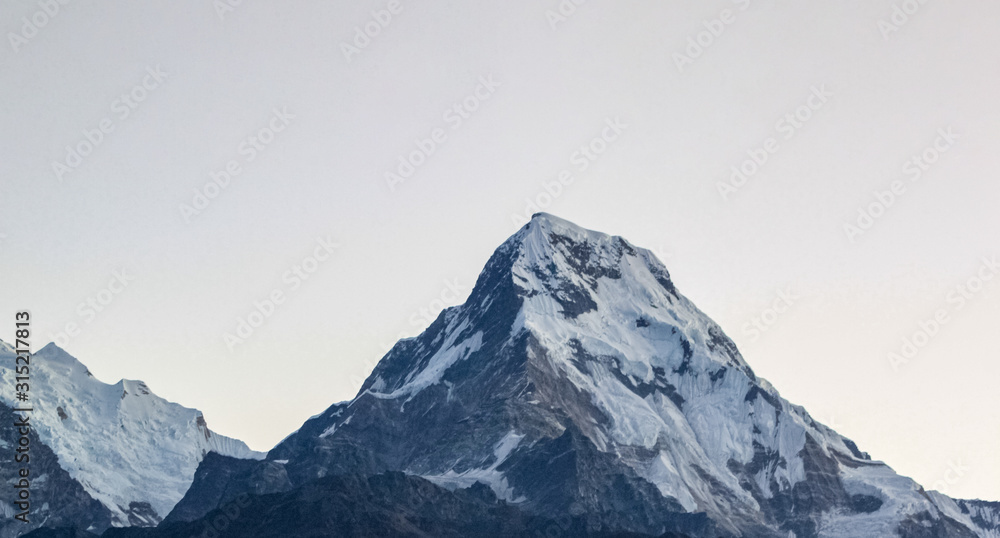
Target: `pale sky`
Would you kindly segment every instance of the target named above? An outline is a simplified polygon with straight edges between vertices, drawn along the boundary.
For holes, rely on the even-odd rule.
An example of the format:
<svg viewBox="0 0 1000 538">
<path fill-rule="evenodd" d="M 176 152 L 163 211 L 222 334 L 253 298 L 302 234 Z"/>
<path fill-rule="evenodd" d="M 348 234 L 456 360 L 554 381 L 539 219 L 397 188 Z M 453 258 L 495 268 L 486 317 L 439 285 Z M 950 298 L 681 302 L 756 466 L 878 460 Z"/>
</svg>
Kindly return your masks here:
<svg viewBox="0 0 1000 538">
<path fill-rule="evenodd" d="M 656 251 L 681 290 L 726 329 L 754 368 L 786 397 L 900 472 L 953 496 L 1000 500 L 999 292 L 990 259 L 1000 254 L 998 161 L 1000 136 L 1000 4 L 988 0 L 795 2 L 791 0 L 634 1 L 362 2 L 320 2 L 210 1 L 51 0 L 48 15 L 36 1 L 0 5 L 0 182 L 0 339 L 12 339 L 14 310 L 33 311 L 36 348 L 56 339 L 105 382 L 142 378 L 158 395 L 204 411 L 210 427 L 264 451 L 332 402 L 350 399 L 374 364 L 399 336 L 417 334 L 441 307 L 462 302 L 492 251 L 517 229 L 513 218 L 541 209 Z M 277 290 L 284 300 L 245 341 L 229 348 L 224 338 Z M 924 323 L 931 335 L 906 362 L 889 363 Z M 873 203 L 875 217 L 850 234 L 844 229 Z M 724 193 L 734 165 L 750 172 Z M 389 171 L 410 176 L 386 183 Z"/>
</svg>

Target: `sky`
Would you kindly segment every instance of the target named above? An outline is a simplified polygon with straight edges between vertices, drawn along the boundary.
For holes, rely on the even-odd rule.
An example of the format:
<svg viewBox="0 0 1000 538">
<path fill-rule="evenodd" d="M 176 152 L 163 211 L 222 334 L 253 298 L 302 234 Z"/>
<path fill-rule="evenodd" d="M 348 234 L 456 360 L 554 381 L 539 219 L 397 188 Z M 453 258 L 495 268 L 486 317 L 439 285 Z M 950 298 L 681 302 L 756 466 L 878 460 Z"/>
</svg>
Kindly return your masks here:
<svg viewBox="0 0 1000 538">
<path fill-rule="evenodd" d="M 464 301 L 488 257 L 529 215 L 540 209 L 655 251 L 681 290 L 725 329 L 753 367 L 785 396 L 902 473 L 955 497 L 1000 500 L 1000 360 L 1000 320 L 997 144 L 1000 140 L 999 4 L 987 1 L 852 0 L 810 3 L 779 0 L 412 2 L 406 0 L 339 2 L 44 0 L 0 5 L 0 320 L 0 339 L 12 340 L 16 310 L 32 311 L 35 348 L 55 340 L 105 382 L 141 378 L 160 396 L 203 411 L 211 428 L 265 451 L 331 403 L 351 399 L 375 364 L 400 336 L 417 335 L 443 307 Z"/>
</svg>

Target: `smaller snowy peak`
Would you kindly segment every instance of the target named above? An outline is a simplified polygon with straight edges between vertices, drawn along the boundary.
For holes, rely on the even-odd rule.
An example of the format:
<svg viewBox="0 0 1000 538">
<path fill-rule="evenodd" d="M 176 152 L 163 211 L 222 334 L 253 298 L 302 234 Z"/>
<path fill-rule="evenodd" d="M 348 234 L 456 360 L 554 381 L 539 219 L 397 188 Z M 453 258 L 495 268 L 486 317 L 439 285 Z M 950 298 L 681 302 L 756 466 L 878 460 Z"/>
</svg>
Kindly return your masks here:
<svg viewBox="0 0 1000 538">
<path fill-rule="evenodd" d="M 87 378 L 93 378 L 93 375 L 86 366 L 74 357 L 54 343 L 50 343 L 33 353 L 33 358 L 37 365 L 52 371 L 59 371 L 63 376 L 70 377 L 75 377 L 81 375 Z"/>
<path fill-rule="evenodd" d="M 46 355 L 51 359 L 55 359 L 70 362 L 78 363 L 78 360 L 63 349 L 53 342 L 50 342 L 34 353 L 37 355 Z"/>
<path fill-rule="evenodd" d="M 121 525 L 156 523 L 180 500 L 192 482 L 197 466 L 208 452 L 244 459 L 262 459 L 265 454 L 253 451 L 240 441 L 217 434 L 209 430 L 202 412 L 159 398 L 144 381 L 123 379 L 113 384 L 101 382 L 77 359 L 54 344 L 49 344 L 32 355 L 30 364 L 32 381 L 30 396 L 33 409 L 32 423 L 41 441 L 58 456 L 60 466 L 82 485 L 89 494 L 106 506 Z M 0 363 L 0 401 L 10 404 L 15 403 L 13 361 L 5 360 Z M 136 519 L 132 505 L 149 507 L 144 518 Z M 3 347 L 0 356 L 14 354 Z"/>
</svg>

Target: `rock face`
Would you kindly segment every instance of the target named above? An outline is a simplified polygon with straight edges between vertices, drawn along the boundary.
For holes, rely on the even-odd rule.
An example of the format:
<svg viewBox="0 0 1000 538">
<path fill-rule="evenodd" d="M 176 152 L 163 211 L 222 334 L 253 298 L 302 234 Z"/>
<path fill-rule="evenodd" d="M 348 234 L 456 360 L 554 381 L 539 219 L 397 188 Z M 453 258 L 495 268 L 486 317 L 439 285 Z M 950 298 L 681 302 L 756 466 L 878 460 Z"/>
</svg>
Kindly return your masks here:
<svg viewBox="0 0 1000 538">
<path fill-rule="evenodd" d="M 209 431 L 201 412 L 160 399 L 141 381 L 122 380 L 112 386 L 98 381 L 83 364 L 52 343 L 32 355 L 30 367 L 31 445 L 29 468 L 31 473 L 31 524 L 26 525 L 13 519 L 13 487 L 0 488 L 0 538 L 19 536 L 41 524 L 79 528 L 99 533 L 110 526 L 155 526 L 185 494 L 192 481 L 199 462 L 211 451 L 243 458 L 262 458 L 264 454 L 252 452 L 244 443 Z M 12 408 L 15 404 L 14 351 L 7 343 L 0 342 L 0 457 L 0 477 L 9 481 L 21 466 L 13 461 L 17 441 Z"/>
<path fill-rule="evenodd" d="M 498 500 L 488 487 L 478 484 L 469 488 L 450 491 L 423 479 L 396 472 L 368 476 L 352 475 L 330 476 L 315 480 L 288 492 L 268 495 L 243 495 L 192 523 L 165 523 L 156 529 L 111 529 L 104 534 L 104 538 L 188 538 L 194 536 L 215 536 L 219 538 L 334 536 L 339 538 L 398 537 L 457 538 L 475 536 L 535 536 L 551 529 L 569 536 L 582 536 L 580 522 L 567 521 L 563 527 L 556 522 L 528 515 Z"/>
<path fill-rule="evenodd" d="M 73 526 L 69 527 L 43 527 L 35 530 L 24 535 L 25 538 L 97 538 L 99 535 L 86 531 L 81 530 L 76 527 Z"/>
<path fill-rule="evenodd" d="M 453 489 L 484 482 L 498 496 L 532 514 L 581 519 L 587 530 L 631 531 L 655 536 L 668 532 L 698 536 L 788 537 L 931 536 L 938 538 L 988 536 L 995 531 L 996 509 L 932 494 L 859 450 L 857 446 L 782 398 L 772 386 L 755 375 L 726 334 L 677 290 L 665 267 L 649 252 L 622 239 L 590 231 L 542 213 L 494 252 L 465 305 L 445 310 L 421 336 L 400 341 L 382 360 L 353 400 L 330 407 L 272 450 L 266 461 L 283 466 L 293 487 L 342 472 L 402 471 Z M 244 477 L 226 482 L 225 473 L 214 473 L 224 484 L 197 480 L 188 495 L 194 498 L 206 490 L 245 489 Z M 204 513 L 232 499 L 233 493 L 213 500 L 192 514 Z"/>
<path fill-rule="evenodd" d="M 222 456 L 213 452 L 207 455 L 197 469 L 193 482 L 200 485 L 193 489 L 174 508 L 164 520 L 165 523 L 191 521 L 204 517 L 213 508 L 227 505 L 248 494 L 254 495 L 285 492 L 293 488 L 283 465 L 272 461 L 266 462 Z"/>
<path fill-rule="evenodd" d="M 17 474 L 22 465 L 14 460 L 20 436 L 13 424 L 21 414 L 16 415 L 8 405 L 0 403 L 0 481 L 3 485 L 0 496 L 0 538 L 13 538 L 20 535 L 44 522 L 52 526 L 63 526 L 78 525 L 83 528 L 104 529 L 111 525 L 111 512 L 86 492 L 84 488 L 61 467 L 55 453 L 41 442 L 35 432 L 29 432 L 31 487 L 32 503 L 28 525 L 13 518 L 19 511 L 11 504 L 15 501 L 12 485 L 18 481 Z"/>
<path fill-rule="evenodd" d="M 590 231 L 541 213 L 494 252 L 465 304 L 445 310 L 420 337 L 401 340 L 380 362 L 353 401 L 336 404 L 310 420 L 258 462 L 209 457 L 202 464 L 190 489 L 161 529 L 191 521 L 204 522 L 246 497 L 281 502 L 349 482 L 367 502 L 344 496 L 337 505 L 314 502 L 286 505 L 310 520 L 379 513 L 378 497 L 358 477 L 415 475 L 457 493 L 482 483 L 498 498 L 528 515 L 506 514 L 508 518 L 533 517 L 565 523 L 564 537 L 630 532 L 651 536 L 807 538 L 811 537 L 995 537 L 1000 510 L 986 502 L 953 500 L 923 488 L 862 452 L 854 443 L 813 419 L 805 410 L 784 400 L 770 384 L 756 376 L 726 334 L 677 290 L 665 267 L 649 252 L 618 238 Z M 406 491 L 444 501 L 440 493 L 407 481 Z M 277 536 L 240 521 L 242 536 Z M 430 511 L 428 526 L 437 518 L 455 522 L 454 514 Z M 484 531 L 460 535 L 504 536 Z"/>
</svg>

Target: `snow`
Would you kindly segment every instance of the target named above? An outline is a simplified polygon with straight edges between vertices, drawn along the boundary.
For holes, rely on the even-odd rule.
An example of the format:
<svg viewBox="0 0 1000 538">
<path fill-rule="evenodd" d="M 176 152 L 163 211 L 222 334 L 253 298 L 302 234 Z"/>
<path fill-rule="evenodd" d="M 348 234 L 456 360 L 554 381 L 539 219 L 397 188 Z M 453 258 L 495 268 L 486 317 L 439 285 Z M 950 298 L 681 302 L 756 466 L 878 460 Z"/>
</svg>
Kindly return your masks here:
<svg viewBox="0 0 1000 538">
<path fill-rule="evenodd" d="M 894 536 L 900 521 L 909 515 L 925 511 L 931 513 L 935 518 L 940 517 L 940 502 L 933 502 L 930 496 L 924 495 L 922 488 L 911 479 L 896 474 L 890 467 L 883 465 L 861 466 L 857 470 L 842 466 L 841 476 L 848 493 L 870 495 L 880 498 L 884 502 L 880 510 L 870 514 L 855 514 L 833 513 L 826 514 L 821 522 L 819 532 L 821 538 L 854 538 L 860 536 Z M 956 518 L 960 522 L 966 518 Z M 954 512 L 959 511 L 956 505 Z"/>
<path fill-rule="evenodd" d="M 533 292 L 522 310 L 523 324 L 560 365 L 569 379 L 581 389 L 591 394 L 594 402 L 611 420 L 610 442 L 615 445 L 651 448 L 660 443 L 668 446 L 654 461 L 635 469 L 666 494 L 677 499 L 688 510 L 714 502 L 700 477 L 688 468 L 693 463 L 708 471 L 751 506 L 757 504 L 725 468 L 730 458 L 745 462 L 752 460 L 752 416 L 742 415 L 742 422 L 732 423 L 734 410 L 742 410 L 748 405 L 743 401 L 750 384 L 741 357 L 733 367 L 731 358 L 709 353 L 705 343 L 715 325 L 684 298 L 671 296 L 655 276 L 667 272 L 651 252 L 630 246 L 636 254 L 617 256 L 622 239 L 587 231 L 552 216 L 536 217 L 521 233 L 524 246 L 514 269 L 515 282 Z M 614 358 L 620 373 L 646 383 L 654 382 L 655 370 L 660 369 L 685 400 L 683 412 L 667 399 L 652 403 L 638 396 L 604 365 L 584 374 L 569 362 L 576 355 L 571 341 L 578 341 L 589 355 Z M 537 268 L 554 267 L 553 273 L 588 291 L 598 308 L 572 319 L 566 317 Z M 553 246 L 549 237 L 554 234 L 589 243 L 591 265 L 615 266 L 622 278 L 599 277 L 593 287 L 572 267 L 564 252 Z M 711 387 L 708 374 L 728 365 L 729 372 L 722 387 Z M 682 365 L 684 355 L 683 338 L 690 342 L 693 351 L 686 376 L 675 373 Z M 756 404 L 770 407 L 770 422 L 774 422 L 775 410 L 758 398 Z M 681 473 L 672 461 L 686 462 Z M 639 329 L 636 322 L 640 317 L 649 324 Z M 797 453 L 805 439 L 800 435 L 798 447 L 790 447 Z M 785 442 L 796 435 L 787 432 Z"/>
<path fill-rule="evenodd" d="M 582 418 L 591 422 L 580 427 L 599 450 L 611 453 L 689 512 L 706 512 L 724 527 L 735 529 L 734 518 L 760 510 L 758 500 L 740 484 L 730 465 L 748 465 L 762 449 L 769 461 L 751 478 L 765 498 L 772 496 L 775 482 L 784 493 L 806 478 L 803 449 L 811 438 L 828 457 L 852 458 L 853 452 L 838 433 L 814 421 L 804 409 L 786 402 L 768 382 L 755 376 L 740 354 L 727 348 L 720 328 L 687 299 L 663 283 L 669 273 L 656 256 L 619 238 L 584 229 L 551 215 L 539 214 L 503 246 L 516 257 L 509 277 L 522 292 L 523 304 L 511 327 L 509 344 L 528 332 L 545 353 L 529 353 L 529 360 L 544 360 L 585 395 L 603 416 Z M 61 465 L 94 496 L 125 520 L 119 506 L 146 500 L 164 517 L 189 487 L 197 464 L 209 450 L 241 458 L 264 458 L 241 442 L 214 434 L 198 423 L 202 414 L 154 396 L 142 382 L 125 380 L 109 386 L 93 378 L 80 363 L 53 345 L 40 351 L 32 374 L 39 435 L 59 456 Z M 974 529 L 981 538 L 1000 538 L 996 532 L 978 528 L 954 501 L 937 492 L 928 492 L 879 461 L 839 466 L 846 493 L 878 497 L 883 507 L 870 514 L 827 512 L 819 523 L 820 537 L 894 536 L 901 520 L 921 512 L 950 517 Z M 496 297 L 486 297 L 482 302 L 449 309 L 441 313 L 445 327 L 425 349 L 421 340 L 416 350 L 431 356 L 391 387 L 377 376 L 364 392 L 376 398 L 402 401 L 400 409 L 425 389 L 441 384 L 448 389 L 442 397 L 450 402 L 455 386 L 444 378 L 449 369 L 482 350 L 484 332 L 471 325 L 471 309 L 488 309 Z M 537 440 L 507 427 L 493 432 L 492 455 L 473 465 L 446 463 L 421 476 L 451 490 L 482 482 L 508 502 L 520 502 L 499 467 L 520 448 Z M 330 409 L 326 419 L 337 418 L 318 437 L 330 437 L 351 420 L 359 397 Z M 0 399 L 12 402 L 10 371 L 0 369 Z M 584 297 L 573 306 L 591 306 L 566 315 L 567 299 Z M 1000 520 L 1000 513 L 974 514 L 988 521 Z M 0 356 L 12 355 L 10 347 L 0 341 Z M 61 407 L 69 417 L 63 421 L 56 410 Z M 732 496 L 717 494 L 722 485 Z"/>
<path fill-rule="evenodd" d="M 319 436 L 321 438 L 325 438 L 333 434 L 339 426 L 348 425 L 353 417 L 353 415 L 339 423 L 336 422 L 324 430 Z"/>
<path fill-rule="evenodd" d="M 164 517 L 183 496 L 192 482 L 197 465 L 209 451 L 239 458 L 263 459 L 265 454 L 253 451 L 240 441 L 216 434 L 207 428 L 200 412 L 156 397 L 142 381 L 122 380 L 115 384 L 106 384 L 93 377 L 85 366 L 53 343 L 33 354 L 31 365 L 31 403 L 34 410 L 31 421 L 41 441 L 51 448 L 59 459 L 60 465 L 96 499 L 109 508 L 119 520 L 116 524 L 128 526 L 128 519 L 121 507 L 128 507 L 130 502 L 148 502 L 160 517 Z M 14 403 L 13 383 L 9 345 L 0 350 L 0 399 L 10 406 Z M 67 418 L 60 418 L 60 409 Z"/>
<path fill-rule="evenodd" d="M 450 331 L 448 337 L 437 352 L 431 357 L 426 366 L 416 374 L 411 373 L 411 378 L 403 386 L 388 394 L 375 392 L 375 385 L 369 390 L 369 394 L 383 399 L 394 399 L 409 395 L 411 398 L 426 388 L 441 382 L 443 376 L 448 369 L 457 362 L 465 359 L 480 349 L 482 345 L 483 332 L 479 331 L 456 345 L 455 340 L 462 334 L 467 325 L 467 321 Z"/>
<path fill-rule="evenodd" d="M 497 251 L 515 257 L 510 276 L 524 301 L 510 329 L 509 345 L 530 332 L 528 361 L 549 361 L 544 371 L 556 371 L 586 396 L 603 416 L 572 418 L 588 424 L 577 424 L 597 449 L 613 454 L 689 512 L 706 512 L 724 527 L 735 531 L 740 513 L 753 517 L 760 509 L 759 500 L 744 488 L 730 466 L 745 467 L 763 450 L 766 463 L 751 477 L 764 499 L 774 496 L 773 484 L 784 494 L 806 478 L 803 450 L 811 439 L 826 458 L 855 459 L 843 436 L 812 419 L 804 409 L 785 401 L 768 381 L 757 378 L 739 353 L 731 348 L 720 327 L 668 283 L 668 270 L 650 251 L 633 246 L 622 239 L 584 229 L 551 215 L 538 214 Z M 872 514 L 826 513 L 820 522 L 820 536 L 831 538 L 894 536 L 901 521 L 924 510 L 934 517 L 948 516 L 978 531 L 981 538 L 1000 538 L 994 533 L 975 527 L 954 501 L 934 492 L 926 495 L 919 485 L 879 462 L 860 461 L 839 467 L 846 492 L 880 498 L 884 505 Z M 382 378 L 375 378 L 366 393 L 381 399 L 411 398 L 430 386 L 444 384 L 449 402 L 455 385 L 443 379 L 449 368 L 482 349 L 483 332 L 470 324 L 472 310 L 487 308 L 497 298 L 488 296 L 479 303 L 447 309 L 443 315 L 445 327 L 430 345 L 436 350 L 426 363 L 410 372 L 401 386 L 390 392 Z M 499 467 L 524 441 L 527 434 L 498 430 L 492 460 L 484 459 L 479 467 L 457 471 L 453 462 L 422 476 L 448 488 L 467 487 L 478 481 L 487 484 L 502 498 L 519 503 Z M 523 403 L 547 404 L 544 394 L 535 393 Z M 320 435 L 325 437 L 336 433 L 336 423 Z M 988 513 L 983 519 L 997 520 L 1000 514 Z M 719 485 L 732 495 L 719 495 Z"/>
<path fill-rule="evenodd" d="M 504 436 L 494 447 L 494 461 L 490 466 L 478 469 L 472 469 L 457 473 L 453 469 L 437 475 L 422 475 L 422 477 L 442 487 L 453 490 L 459 488 L 466 488 L 478 482 L 482 483 L 490 487 L 499 498 L 514 503 L 524 502 L 523 498 L 514 498 L 514 493 L 503 474 L 497 469 L 519 445 L 524 436 L 511 431 Z"/>
<path fill-rule="evenodd" d="M 990 525 L 1000 527 L 1000 512 L 994 512 L 984 508 L 973 505 L 968 506 L 970 513 L 966 515 L 954 500 L 937 491 L 928 491 L 927 494 L 943 514 L 973 529 L 980 538 L 1000 538 L 1000 530 L 986 529 L 977 526 L 972 518 L 976 517 Z"/>
<path fill-rule="evenodd" d="M 804 410 L 785 401 L 769 383 L 754 376 L 742 357 L 709 345 L 722 330 L 687 299 L 664 288 L 660 281 L 668 272 L 650 251 L 634 247 L 620 238 L 586 230 L 551 215 L 539 214 L 511 240 L 520 251 L 511 275 L 518 286 L 525 289 L 525 302 L 511 333 L 529 330 L 560 370 L 579 388 L 587 393 L 610 421 L 610 431 L 594 433 L 592 441 L 602 450 L 619 451 L 621 447 L 659 448 L 658 455 L 650 460 L 631 463 L 638 473 L 658 487 L 662 494 L 676 499 L 687 511 L 706 510 L 724 518 L 734 507 L 721 505 L 703 478 L 690 470 L 695 464 L 733 492 L 746 507 L 759 508 L 755 499 L 741 487 L 726 465 L 731 461 L 747 464 L 754 458 L 754 442 L 783 459 L 784 465 L 765 466 L 754 478 L 765 496 L 770 496 L 772 479 L 786 490 L 806 478 L 801 452 L 809 435 L 829 456 L 835 451 L 850 458 L 852 453 L 838 433 L 814 422 Z M 854 469 L 844 466 L 847 484 L 854 491 L 884 498 L 885 506 L 874 514 L 830 515 L 824 520 L 824 536 L 872 536 L 873 527 L 890 536 L 904 516 L 926 509 L 936 515 L 940 510 L 917 492 L 919 486 L 882 465 L 867 465 Z M 658 369 L 684 400 L 680 407 L 661 394 L 640 397 L 620 379 L 624 377 L 643 383 L 652 383 Z M 574 317 L 564 315 L 559 299 L 560 287 L 568 285 L 584 291 L 597 307 Z M 578 354 L 574 343 L 591 356 L 610 359 L 590 364 L 588 372 L 582 372 L 571 362 Z M 621 277 L 583 275 L 573 265 L 613 269 Z M 576 259 L 581 250 L 571 251 L 551 239 L 557 235 L 587 246 L 582 251 L 589 259 Z M 755 388 L 763 393 L 747 401 L 749 391 Z M 712 374 L 726 369 L 721 379 L 712 379 Z"/>
<path fill-rule="evenodd" d="M 673 454 L 668 451 L 661 451 L 658 457 L 654 458 L 647 469 L 640 473 L 641 476 L 657 486 L 661 493 L 666 497 L 674 498 L 689 512 L 696 512 L 699 505 L 682 476 L 680 471 L 687 463 L 682 461 L 675 463 Z"/>
</svg>

